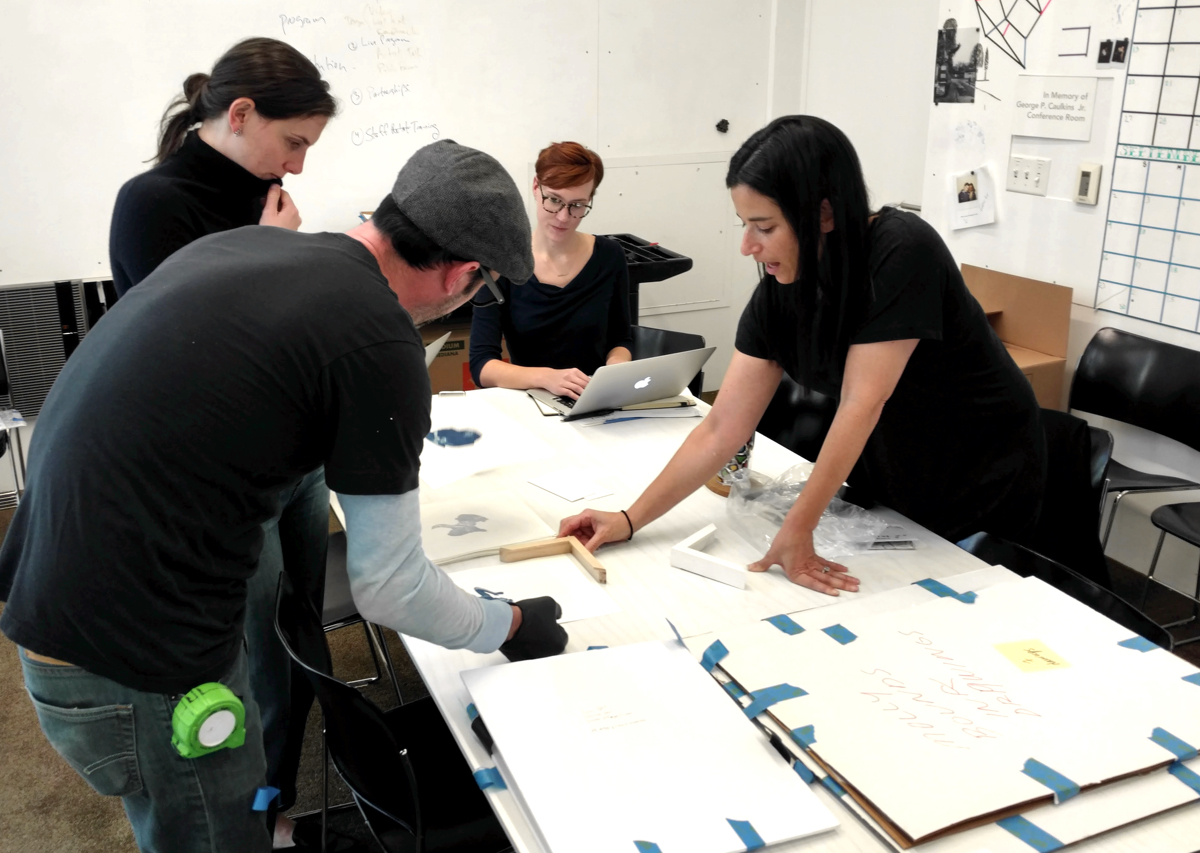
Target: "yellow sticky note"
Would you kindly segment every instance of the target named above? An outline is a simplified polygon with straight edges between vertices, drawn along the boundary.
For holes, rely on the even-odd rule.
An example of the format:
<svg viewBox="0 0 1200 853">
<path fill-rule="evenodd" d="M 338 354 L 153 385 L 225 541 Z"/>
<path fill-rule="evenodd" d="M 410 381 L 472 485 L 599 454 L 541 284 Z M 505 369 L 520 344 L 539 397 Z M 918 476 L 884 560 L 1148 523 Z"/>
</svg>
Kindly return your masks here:
<svg viewBox="0 0 1200 853">
<path fill-rule="evenodd" d="M 1070 664 L 1040 640 L 1033 639 L 999 644 L 994 647 L 1024 672 L 1034 672 L 1069 668 Z"/>
</svg>

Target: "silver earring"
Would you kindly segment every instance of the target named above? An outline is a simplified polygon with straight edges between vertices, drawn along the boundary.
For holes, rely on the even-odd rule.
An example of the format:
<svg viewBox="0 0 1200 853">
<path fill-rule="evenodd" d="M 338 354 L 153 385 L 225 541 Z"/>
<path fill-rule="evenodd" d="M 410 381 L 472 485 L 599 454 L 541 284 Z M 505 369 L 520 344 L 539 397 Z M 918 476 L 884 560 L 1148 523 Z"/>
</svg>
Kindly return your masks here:
<svg viewBox="0 0 1200 853">
<path fill-rule="evenodd" d="M 241 129 L 236 129 L 233 131 L 233 135 L 240 137 L 242 136 L 243 132 Z"/>
</svg>

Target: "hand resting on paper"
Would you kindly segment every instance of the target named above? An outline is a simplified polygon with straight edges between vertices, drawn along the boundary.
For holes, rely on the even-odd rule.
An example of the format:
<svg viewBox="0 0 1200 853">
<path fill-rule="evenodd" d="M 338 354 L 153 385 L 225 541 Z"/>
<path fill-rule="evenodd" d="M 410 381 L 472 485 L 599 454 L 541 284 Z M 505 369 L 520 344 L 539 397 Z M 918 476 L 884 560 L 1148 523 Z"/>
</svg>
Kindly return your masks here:
<svg viewBox="0 0 1200 853">
<path fill-rule="evenodd" d="M 561 520 L 557 538 L 574 535 L 593 554 L 602 544 L 617 541 L 624 541 L 630 538 L 631 530 L 624 514 L 589 509 L 585 509 L 583 513 Z"/>
<path fill-rule="evenodd" d="M 849 574 L 845 566 L 825 559 L 816 554 L 811 531 L 795 531 L 792 525 L 785 523 L 762 559 L 748 566 L 749 571 L 766 572 L 773 565 L 780 565 L 793 583 L 830 595 L 840 595 L 840 590 L 858 592 L 859 580 Z"/>
<path fill-rule="evenodd" d="M 561 606 L 551 597 L 544 596 L 536 598 L 520 600 L 514 606 L 515 611 L 512 634 L 499 649 L 510 661 L 519 661 L 556 655 L 564 650 L 569 637 L 566 631 L 556 620 L 562 615 Z"/>
</svg>

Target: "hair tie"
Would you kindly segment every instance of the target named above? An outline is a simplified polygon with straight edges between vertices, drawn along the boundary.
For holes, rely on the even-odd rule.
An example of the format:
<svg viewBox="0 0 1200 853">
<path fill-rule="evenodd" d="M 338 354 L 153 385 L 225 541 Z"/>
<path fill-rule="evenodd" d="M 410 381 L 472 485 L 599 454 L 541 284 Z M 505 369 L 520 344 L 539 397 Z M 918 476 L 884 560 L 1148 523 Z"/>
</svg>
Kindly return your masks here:
<svg viewBox="0 0 1200 853">
<path fill-rule="evenodd" d="M 624 510 L 620 510 L 621 513 L 625 518 L 629 527 L 630 531 L 629 535 L 626 541 L 631 540 L 634 533 L 634 529 L 631 521 L 626 511 Z"/>
</svg>

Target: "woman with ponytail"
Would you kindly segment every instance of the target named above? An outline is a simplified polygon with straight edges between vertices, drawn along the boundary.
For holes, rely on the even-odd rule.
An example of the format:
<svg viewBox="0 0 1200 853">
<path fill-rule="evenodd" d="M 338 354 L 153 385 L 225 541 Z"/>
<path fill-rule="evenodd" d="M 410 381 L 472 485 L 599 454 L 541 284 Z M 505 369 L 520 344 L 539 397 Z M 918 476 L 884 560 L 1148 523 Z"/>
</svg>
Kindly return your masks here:
<svg viewBox="0 0 1200 853">
<path fill-rule="evenodd" d="M 814 553 L 813 532 L 830 500 L 845 481 L 952 542 L 982 530 L 1017 540 L 1028 539 L 1039 515 L 1045 478 L 1045 441 L 1032 388 L 992 330 L 980 306 L 966 288 L 953 257 L 935 230 L 917 216 L 888 208 L 871 212 L 859 161 L 850 141 L 832 124 L 811 116 L 780 117 L 746 141 L 731 160 L 726 182 L 745 230 L 741 250 L 759 263 L 763 275 L 739 322 L 733 358 L 711 412 L 627 513 L 587 511 L 561 522 L 560 535 L 578 534 L 592 551 L 605 542 L 623 540 L 667 511 L 715 474 L 754 431 L 785 372 L 801 385 L 839 399 L 838 410 L 808 481 L 764 558 L 748 568 L 760 572 L 779 564 L 793 582 L 833 595 L 859 587 L 844 567 Z"/>
<path fill-rule="evenodd" d="M 150 274 L 161 262 L 184 245 L 208 234 L 252 224 L 274 225 L 295 230 L 300 226 L 300 216 L 281 183 L 285 175 L 301 173 L 307 151 L 318 139 L 337 106 L 317 68 L 292 46 L 270 38 L 249 38 L 237 44 L 218 60 L 210 74 L 196 73 L 186 78 L 183 95 L 170 105 L 163 116 L 154 168 L 128 181 L 118 193 L 110 233 L 110 259 L 114 284 L 119 297 Z"/>
</svg>

